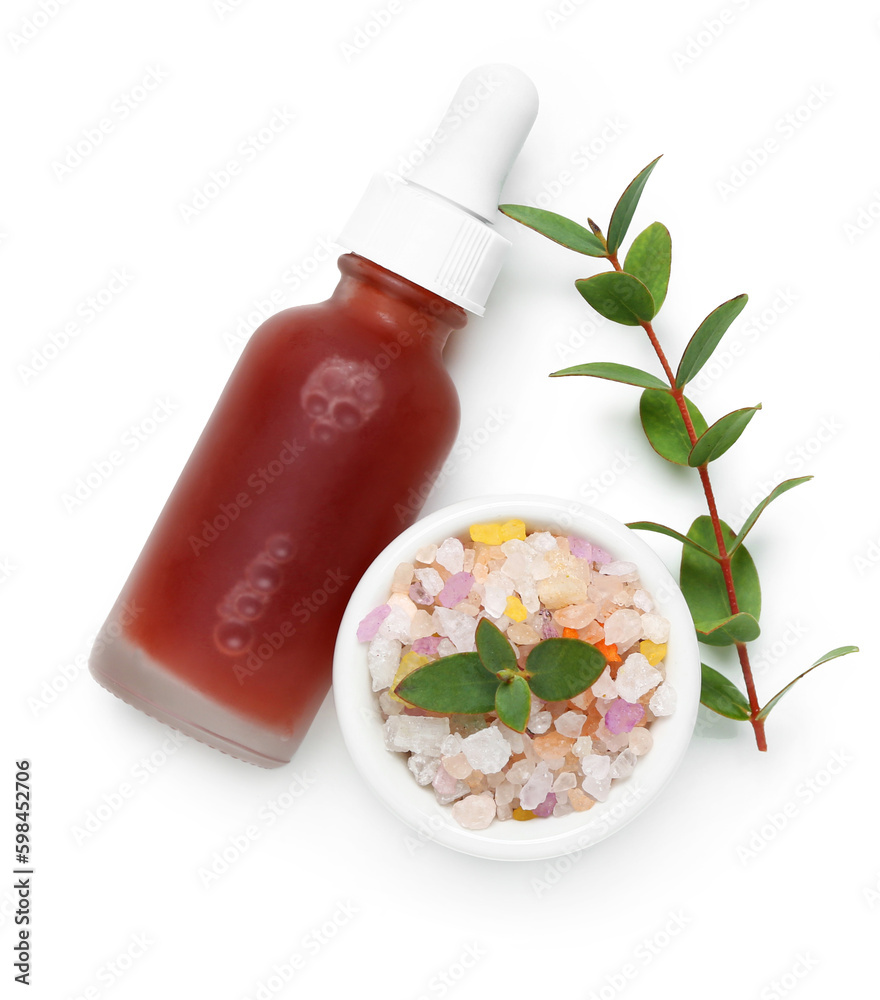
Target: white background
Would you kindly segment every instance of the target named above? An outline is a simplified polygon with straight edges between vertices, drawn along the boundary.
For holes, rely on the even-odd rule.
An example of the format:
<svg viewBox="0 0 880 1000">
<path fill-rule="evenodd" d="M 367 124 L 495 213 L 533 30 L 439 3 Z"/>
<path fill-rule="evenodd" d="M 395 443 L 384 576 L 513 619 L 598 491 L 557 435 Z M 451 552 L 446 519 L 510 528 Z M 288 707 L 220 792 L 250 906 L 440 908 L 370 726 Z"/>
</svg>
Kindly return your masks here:
<svg viewBox="0 0 880 1000">
<path fill-rule="evenodd" d="M 523 995 L 746 998 L 865 996 L 874 984 L 878 906 L 875 614 L 880 529 L 874 489 L 877 326 L 874 310 L 880 204 L 876 93 L 880 13 L 875 3 L 540 0 L 284 3 L 56 1 L 8 0 L 2 11 L 0 268 L 5 466 L 2 591 L 6 636 L 0 855 L 1 978 L 13 981 L 12 762 L 34 761 L 33 997 L 334 997 L 369 986 L 384 997 Z M 320 243 L 337 233 L 374 169 L 393 168 L 430 134 L 463 74 L 488 61 L 514 62 L 535 79 L 541 113 L 503 196 L 605 224 L 622 187 L 657 153 L 666 154 L 649 183 L 631 233 L 659 218 L 674 236 L 673 281 L 656 329 L 675 358 L 702 317 L 724 299 L 747 290 L 752 300 L 718 351 L 726 367 L 691 394 L 711 420 L 740 405 L 765 404 L 737 446 L 713 468 L 722 514 L 737 527 L 756 499 L 784 477 L 817 476 L 769 508 L 750 539 L 764 586 L 763 634 L 753 650 L 764 700 L 829 648 L 855 642 L 863 652 L 818 669 L 777 708 L 768 724 L 769 753 L 758 754 L 748 728 L 706 717 L 663 801 L 575 862 L 501 864 L 468 858 L 410 835 L 362 786 L 342 745 L 330 697 L 290 766 L 263 772 L 190 741 L 178 747 L 160 725 L 104 693 L 84 671 L 86 653 L 241 350 L 229 335 L 275 293 L 275 309 L 325 298 L 338 276 Z M 486 492 L 541 492 L 590 502 L 621 520 L 656 519 L 683 529 L 704 509 L 695 475 L 662 463 L 642 438 L 636 416 L 637 390 L 589 379 L 547 380 L 549 371 L 590 359 L 654 365 L 641 333 L 598 321 L 571 284 L 601 267 L 502 219 L 515 246 L 486 314 L 451 339 L 446 357 L 463 399 L 462 444 L 472 443 L 425 509 Z M 64 498 L 120 444 L 132 425 L 153 428 L 82 504 Z M 242 174 L 188 222 L 179 209 L 230 158 L 242 159 Z M 237 147 L 270 122 L 278 108 L 294 117 L 256 158 L 245 162 Z M 76 168 L 59 177 L 57 163 L 105 117 L 113 127 Z M 88 323 L 84 305 L 118 269 L 127 286 Z M 199 873 L 244 836 L 248 848 L 210 885 Z M 120 104 L 147 75 L 162 81 L 124 118 Z M 266 804 L 303 785 L 307 789 L 270 825 Z M 273 976 L 296 954 L 303 966 L 286 984 Z M 296 288 L 281 280 L 290 267 L 314 272 Z M 65 347 L 52 343 L 72 320 L 79 330 Z M 172 412 L 155 427 L 147 420 L 162 400 Z M 655 538 L 659 552 L 674 566 L 677 546 Z M 501 410 L 501 430 L 481 430 Z"/>
</svg>

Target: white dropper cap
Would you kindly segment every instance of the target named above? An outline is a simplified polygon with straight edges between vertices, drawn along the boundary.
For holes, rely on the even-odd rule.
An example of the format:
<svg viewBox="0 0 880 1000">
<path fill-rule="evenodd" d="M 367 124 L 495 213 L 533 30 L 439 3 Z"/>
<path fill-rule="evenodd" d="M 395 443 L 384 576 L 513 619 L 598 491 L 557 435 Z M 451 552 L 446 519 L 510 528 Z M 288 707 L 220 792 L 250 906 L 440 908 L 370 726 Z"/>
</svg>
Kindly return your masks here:
<svg viewBox="0 0 880 1000">
<path fill-rule="evenodd" d="M 423 160 L 405 180 L 397 175 L 376 175 L 336 242 L 340 245 L 480 316 L 499 271 L 510 242 L 496 231 L 491 221 L 498 217 L 497 206 L 503 183 L 537 115 L 538 97 L 533 82 L 519 69 L 503 63 L 478 67 L 464 78 L 447 112 L 427 147 Z"/>
</svg>

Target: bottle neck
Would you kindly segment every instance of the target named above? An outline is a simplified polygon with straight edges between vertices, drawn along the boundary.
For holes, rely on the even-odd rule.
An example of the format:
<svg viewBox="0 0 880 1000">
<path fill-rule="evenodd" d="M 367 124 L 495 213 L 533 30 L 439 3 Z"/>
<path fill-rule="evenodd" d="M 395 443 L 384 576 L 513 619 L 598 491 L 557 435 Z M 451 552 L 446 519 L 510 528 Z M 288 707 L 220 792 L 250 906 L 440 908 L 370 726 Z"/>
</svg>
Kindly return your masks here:
<svg viewBox="0 0 880 1000">
<path fill-rule="evenodd" d="M 395 332 L 411 330 L 415 341 L 427 338 L 441 349 L 451 331 L 464 327 L 468 317 L 464 309 L 365 258 L 349 253 L 341 256 L 337 263 L 342 276 L 332 296 L 332 301 L 338 305 L 356 307 L 360 313 L 371 313 L 381 325 L 386 325 Z"/>
</svg>

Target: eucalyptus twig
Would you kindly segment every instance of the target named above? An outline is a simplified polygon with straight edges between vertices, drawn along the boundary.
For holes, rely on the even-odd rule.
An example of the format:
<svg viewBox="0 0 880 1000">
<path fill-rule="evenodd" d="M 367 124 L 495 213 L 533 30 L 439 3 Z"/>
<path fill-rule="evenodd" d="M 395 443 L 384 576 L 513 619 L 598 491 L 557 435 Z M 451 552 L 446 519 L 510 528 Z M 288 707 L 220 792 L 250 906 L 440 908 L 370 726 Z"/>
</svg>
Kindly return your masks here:
<svg viewBox="0 0 880 1000">
<path fill-rule="evenodd" d="M 708 467 L 736 442 L 761 405 L 745 407 L 727 414 L 709 426 L 696 406 L 684 394 L 685 385 L 697 375 L 748 300 L 744 293 L 724 302 L 704 319 L 686 346 L 674 373 L 651 322 L 665 301 L 671 266 L 671 239 L 665 226 L 656 221 L 634 239 L 621 265 L 618 254 L 647 181 L 660 157 L 644 168 L 628 186 L 612 211 L 607 237 L 591 218 L 588 229 L 558 214 L 523 205 L 501 205 L 501 212 L 560 244 L 584 255 L 608 260 L 613 269 L 574 282 L 581 295 L 600 315 L 623 326 L 640 326 L 647 335 L 666 378 L 621 364 L 602 362 L 587 363 L 552 373 L 553 377 L 577 375 L 603 378 L 641 387 L 640 413 L 642 426 L 653 449 L 665 460 L 697 470 L 709 513 L 697 518 L 685 534 L 651 521 L 632 522 L 629 527 L 666 534 L 683 544 L 679 584 L 691 610 L 698 639 L 707 646 L 736 646 L 747 695 L 713 667 L 702 663 L 702 703 L 720 715 L 751 723 L 759 751 L 767 750 L 764 722 L 775 704 L 801 677 L 826 661 L 858 650 L 850 645 L 829 651 L 761 707 L 749 659 L 748 644 L 760 635 L 761 590 L 755 565 L 742 543 L 764 509 L 784 492 L 813 478 L 809 476 L 780 482 L 750 514 L 737 534 L 720 518 Z"/>
</svg>

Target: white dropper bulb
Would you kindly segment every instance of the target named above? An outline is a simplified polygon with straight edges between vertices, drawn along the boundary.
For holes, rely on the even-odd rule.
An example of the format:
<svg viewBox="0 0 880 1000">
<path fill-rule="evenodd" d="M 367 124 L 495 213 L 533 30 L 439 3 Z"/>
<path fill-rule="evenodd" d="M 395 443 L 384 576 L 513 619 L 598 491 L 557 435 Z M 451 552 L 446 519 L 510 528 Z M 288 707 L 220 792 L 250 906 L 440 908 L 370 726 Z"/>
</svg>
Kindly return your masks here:
<svg viewBox="0 0 880 1000">
<path fill-rule="evenodd" d="M 494 63 L 474 70 L 464 78 L 422 161 L 407 180 L 396 174 L 376 175 L 337 240 L 340 245 L 480 316 L 487 299 L 511 242 L 497 232 L 492 223 L 498 216 L 497 207 L 503 182 L 536 117 L 538 101 L 535 87 L 526 75 L 514 67 Z"/>
<path fill-rule="evenodd" d="M 488 221 L 495 220 L 501 189 L 508 173 L 522 146 L 537 115 L 538 95 L 534 83 L 521 70 L 506 64 L 491 64 L 474 69 L 464 78 L 433 138 L 434 150 L 408 177 L 409 181 L 443 196 Z"/>
</svg>

